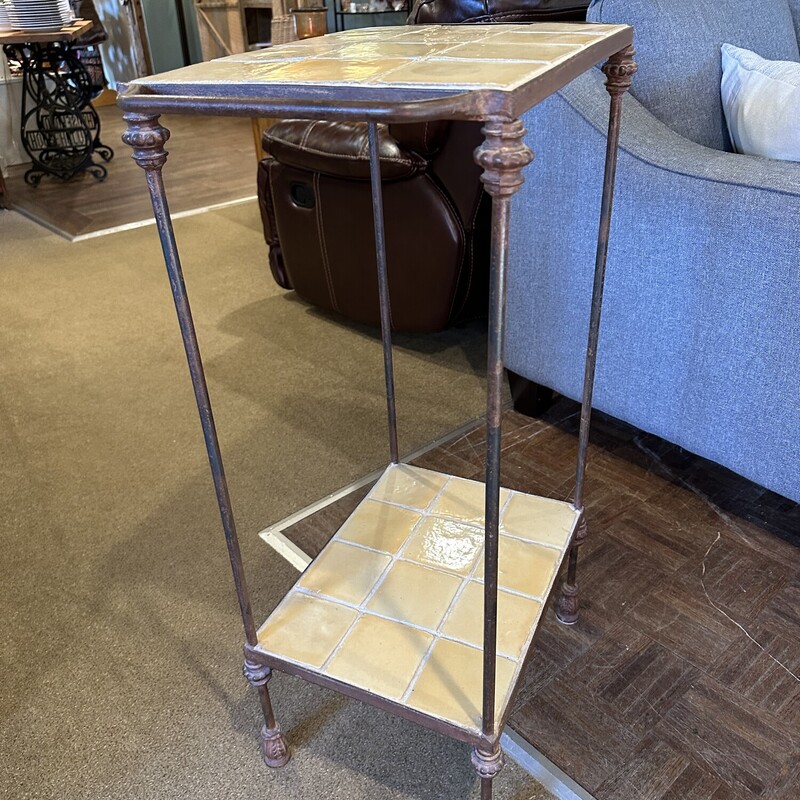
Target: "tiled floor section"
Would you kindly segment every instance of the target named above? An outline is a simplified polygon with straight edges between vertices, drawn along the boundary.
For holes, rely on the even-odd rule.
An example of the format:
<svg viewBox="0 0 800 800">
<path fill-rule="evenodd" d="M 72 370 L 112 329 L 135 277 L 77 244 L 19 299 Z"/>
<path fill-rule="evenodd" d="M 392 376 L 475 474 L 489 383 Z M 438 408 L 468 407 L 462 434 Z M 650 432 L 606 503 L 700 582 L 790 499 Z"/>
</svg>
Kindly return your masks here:
<svg viewBox="0 0 800 800">
<path fill-rule="evenodd" d="M 466 729 L 478 730 L 481 724 L 483 643 L 483 483 L 399 464 L 390 467 L 303 575 L 259 631 L 259 646 L 264 651 Z M 569 503 L 501 490 L 498 612 L 497 715 L 505 708 L 571 538 L 578 516 Z"/>
<path fill-rule="evenodd" d="M 544 613 L 539 635 L 509 724 L 600 800 L 798 800 L 800 791 L 800 506 L 653 436 L 596 414 L 592 433 L 586 491 L 589 538 L 580 557 L 581 620 L 571 629 L 558 624 L 550 608 Z M 566 499 L 573 489 L 578 405 L 562 399 L 540 420 L 509 412 L 504 417 L 502 484 L 526 492 Z M 473 479 L 483 473 L 484 433 L 480 428 L 421 457 L 416 464 Z M 315 555 L 364 495 L 366 488 L 285 531 L 304 551 Z M 505 528 L 516 531 L 510 507 L 504 518 Z M 456 610 L 448 624 L 460 624 Z"/>
</svg>

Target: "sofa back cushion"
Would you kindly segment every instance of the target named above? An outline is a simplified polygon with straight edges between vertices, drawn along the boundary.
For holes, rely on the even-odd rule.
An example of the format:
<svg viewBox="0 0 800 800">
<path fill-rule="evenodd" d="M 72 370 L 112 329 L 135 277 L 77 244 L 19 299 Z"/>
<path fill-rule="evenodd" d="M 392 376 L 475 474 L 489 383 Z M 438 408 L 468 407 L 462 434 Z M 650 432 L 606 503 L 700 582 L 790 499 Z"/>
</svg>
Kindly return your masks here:
<svg viewBox="0 0 800 800">
<path fill-rule="evenodd" d="M 790 9 L 794 18 L 795 29 L 798 41 L 800 44 L 800 0 L 789 0 Z"/>
<path fill-rule="evenodd" d="M 700 144 L 720 150 L 731 150 L 721 103 L 721 44 L 726 42 L 751 50 L 770 60 L 799 60 L 798 39 L 789 2 L 796 12 L 800 0 L 725 0 L 721 2 L 704 2 L 700 0 L 593 0 L 588 12 L 588 20 L 607 23 L 626 23 L 635 27 L 635 42 L 639 67 L 632 89 L 634 96 L 659 119 L 681 135 Z"/>
</svg>

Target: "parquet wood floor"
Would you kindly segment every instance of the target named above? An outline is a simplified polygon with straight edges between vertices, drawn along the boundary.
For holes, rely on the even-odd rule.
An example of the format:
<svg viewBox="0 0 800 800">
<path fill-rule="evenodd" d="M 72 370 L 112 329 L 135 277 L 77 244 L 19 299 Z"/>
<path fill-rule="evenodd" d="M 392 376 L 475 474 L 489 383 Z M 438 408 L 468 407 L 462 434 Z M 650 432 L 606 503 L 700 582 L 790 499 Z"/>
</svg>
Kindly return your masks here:
<svg viewBox="0 0 800 800">
<path fill-rule="evenodd" d="M 587 480 L 589 538 L 580 555 L 581 619 L 575 627 L 560 626 L 550 610 L 511 717 L 510 725 L 599 800 L 797 800 L 800 790 L 800 507 L 682 449 L 601 415 L 595 415 Z M 512 488 L 568 500 L 573 484 L 578 405 L 562 399 L 541 419 L 530 419 L 510 411 L 504 416 L 503 484 Z M 416 464 L 470 478 L 482 478 L 483 428 L 478 428 L 458 440 L 427 453 Z M 367 491 L 366 487 L 287 530 L 286 534 L 309 554 L 316 554 Z"/>
<path fill-rule="evenodd" d="M 86 173 L 66 182 L 45 176 L 38 187 L 31 187 L 23 181 L 28 166 L 12 166 L 6 179 L 8 197 L 13 207 L 70 238 L 152 219 L 152 211 L 143 171 L 132 161 L 130 148 L 120 140 L 125 127 L 121 111 L 115 104 L 97 108 L 101 121 L 101 140 L 115 151 L 115 157 L 106 165 L 109 175 L 102 183 Z M 250 120 L 241 118 L 163 115 L 162 122 L 173 134 L 167 146 L 170 155 L 163 174 L 172 212 L 179 213 L 256 195 L 257 164 Z"/>
</svg>

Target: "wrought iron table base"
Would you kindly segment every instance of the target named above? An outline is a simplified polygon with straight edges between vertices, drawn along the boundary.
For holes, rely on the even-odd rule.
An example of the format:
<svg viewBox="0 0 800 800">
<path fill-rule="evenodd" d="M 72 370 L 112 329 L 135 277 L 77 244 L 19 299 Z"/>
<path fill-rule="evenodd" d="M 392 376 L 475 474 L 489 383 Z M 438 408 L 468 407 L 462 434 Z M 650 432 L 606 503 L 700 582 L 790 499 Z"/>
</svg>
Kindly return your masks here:
<svg viewBox="0 0 800 800">
<path fill-rule="evenodd" d="M 483 129 L 485 139 L 474 155 L 483 170 L 482 180 L 493 201 L 487 407 L 487 449 L 486 476 L 482 726 L 475 734 L 398 706 L 364 690 L 343 686 L 296 666 L 284 669 L 408 718 L 473 745 L 472 762 L 481 779 L 481 800 L 491 800 L 493 780 L 504 766 L 499 743 L 508 708 L 496 719 L 495 710 L 497 643 L 498 538 L 499 534 L 501 413 L 506 282 L 510 200 L 522 184 L 522 172 L 534 157 L 523 141 L 525 131 L 519 119 L 488 118 Z M 281 767 L 291 758 L 287 742 L 276 721 L 267 685 L 273 671 L 259 648 L 258 636 L 246 583 L 225 474 L 198 345 L 161 174 L 167 155 L 164 146 L 170 133 L 158 123 L 158 114 L 126 111 L 127 130 L 122 139 L 134 148 L 134 160 L 145 170 L 197 402 L 246 637 L 244 676 L 258 692 L 265 720 L 261 736 L 263 760 L 270 767 Z M 587 535 L 583 509 L 583 492 L 602 296 L 612 206 L 622 98 L 636 69 L 630 46 L 610 58 L 604 66 L 611 102 L 600 226 L 597 249 L 579 440 L 576 489 L 572 504 L 580 519 L 571 543 L 568 571 L 557 607 L 558 618 L 569 625 L 578 620 L 577 551 Z M 387 396 L 391 461 L 398 462 L 388 290 L 376 122 L 369 120 L 370 162 L 375 214 L 375 232 Z"/>
<path fill-rule="evenodd" d="M 54 42 L 49 43 L 9 44 L 3 46 L 8 57 L 19 61 L 22 65 L 23 77 L 21 120 L 21 138 L 24 149 L 31 159 L 32 167 L 25 173 L 24 180 L 35 188 L 47 174 L 66 181 L 83 172 L 88 172 L 101 181 L 107 177 L 107 168 L 93 159 L 96 152 L 104 162 L 110 162 L 115 152 L 100 141 L 100 121 L 97 112 L 91 104 L 92 80 L 69 42 Z"/>
</svg>

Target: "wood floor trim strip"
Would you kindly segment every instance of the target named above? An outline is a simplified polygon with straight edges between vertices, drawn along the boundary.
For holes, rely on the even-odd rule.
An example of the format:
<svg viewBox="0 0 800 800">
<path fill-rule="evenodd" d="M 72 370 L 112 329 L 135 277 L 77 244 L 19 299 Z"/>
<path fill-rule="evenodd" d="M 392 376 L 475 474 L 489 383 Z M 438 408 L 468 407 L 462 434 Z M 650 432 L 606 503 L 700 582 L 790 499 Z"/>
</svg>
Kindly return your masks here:
<svg viewBox="0 0 800 800">
<path fill-rule="evenodd" d="M 283 533 L 278 530 L 270 530 L 259 534 L 263 540 L 294 567 L 300 572 L 304 571 L 312 561 L 312 557 L 307 554 L 288 539 Z"/>
<path fill-rule="evenodd" d="M 282 541 L 292 544 L 286 537 L 282 536 L 277 540 L 273 535 L 283 531 L 363 487 L 378 480 L 386 467 L 382 468 L 326 496 L 320 500 L 288 516 L 274 524 L 260 531 L 257 535 L 284 555 L 279 548 L 283 546 Z M 431 443 L 411 453 L 401 459 L 402 463 L 410 463 L 426 453 L 442 445 L 453 441 L 473 430 L 481 418 L 475 418 Z"/>
<path fill-rule="evenodd" d="M 595 800 L 595 798 L 584 789 L 539 751 L 507 726 L 501 738 L 501 746 L 506 755 L 511 758 L 521 767 L 560 800 Z"/>
<path fill-rule="evenodd" d="M 22 206 L 14 206 L 12 210 L 22 215 L 53 233 L 72 243 L 80 242 L 113 234 L 150 226 L 155 224 L 155 218 L 150 218 L 83 234 L 72 236 L 66 232 L 29 209 Z M 257 194 L 240 198 L 171 214 L 173 220 L 201 214 L 210 211 L 220 210 L 225 208 L 256 201 Z"/>
<path fill-rule="evenodd" d="M 39 220 L 35 220 L 73 242 L 79 242 L 104 236 L 148 226 L 156 224 L 154 218 L 147 219 L 75 236 L 69 236 Z M 245 197 L 174 213 L 170 214 L 173 220 L 187 217 L 255 201 L 257 200 L 257 195 L 251 195 Z"/>
</svg>

